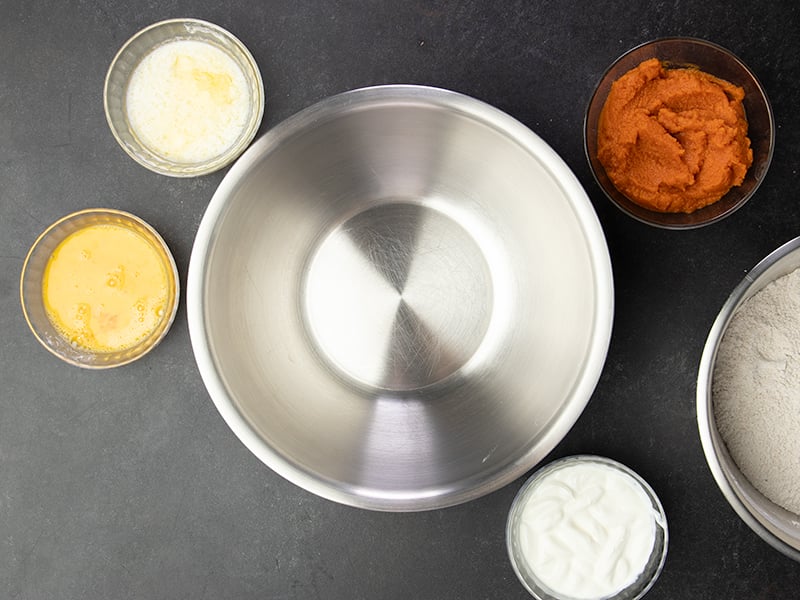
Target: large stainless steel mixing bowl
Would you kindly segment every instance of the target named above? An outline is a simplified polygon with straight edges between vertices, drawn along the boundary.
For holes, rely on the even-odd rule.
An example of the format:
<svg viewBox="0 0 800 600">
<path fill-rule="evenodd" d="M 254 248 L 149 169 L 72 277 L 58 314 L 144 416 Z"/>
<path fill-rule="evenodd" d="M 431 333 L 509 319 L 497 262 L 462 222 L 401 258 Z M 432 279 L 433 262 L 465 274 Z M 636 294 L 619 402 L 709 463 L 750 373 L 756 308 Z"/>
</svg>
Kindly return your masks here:
<svg viewBox="0 0 800 600">
<path fill-rule="evenodd" d="M 602 230 L 586 194 L 563 161 L 537 136 L 507 115 L 479 101 L 445 90 L 412 86 L 384 86 L 334 96 L 294 116 L 262 137 L 241 157 L 221 183 L 200 225 L 191 259 L 188 281 L 188 312 L 192 344 L 202 377 L 221 415 L 248 448 L 274 470 L 304 488 L 334 501 L 379 510 L 420 510 L 456 504 L 486 494 L 524 474 L 550 451 L 577 419 L 593 392 L 606 356 L 613 314 L 613 287 L 609 257 Z"/>
</svg>

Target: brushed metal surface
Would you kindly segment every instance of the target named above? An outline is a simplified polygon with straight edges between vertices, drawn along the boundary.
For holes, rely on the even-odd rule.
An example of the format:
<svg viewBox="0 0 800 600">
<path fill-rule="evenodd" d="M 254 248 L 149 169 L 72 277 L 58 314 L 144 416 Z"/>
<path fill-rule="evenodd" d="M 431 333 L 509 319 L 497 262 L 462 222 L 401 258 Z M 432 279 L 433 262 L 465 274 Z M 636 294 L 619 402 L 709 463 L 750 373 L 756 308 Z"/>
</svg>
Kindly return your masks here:
<svg viewBox="0 0 800 600">
<path fill-rule="evenodd" d="M 479 247 L 467 231 L 451 218 L 427 206 L 405 202 L 390 202 L 366 210 L 356 215 L 331 232 L 312 257 L 301 296 L 305 304 L 305 322 L 320 353 L 345 375 L 368 386 L 390 390 L 414 390 L 437 382 L 463 367 L 476 352 L 488 330 L 493 304 L 493 285 L 489 267 Z"/>
<path fill-rule="evenodd" d="M 187 288 L 189 326 L 194 352 L 204 381 L 221 415 L 244 443 L 271 468 L 307 490 L 339 502 L 379 510 L 420 510 L 455 504 L 483 495 L 517 478 L 543 458 L 567 432 L 588 402 L 605 360 L 614 312 L 611 267 L 602 231 L 586 194 L 562 160 L 539 138 L 515 120 L 482 102 L 449 91 L 413 86 L 386 86 L 343 93 L 299 113 L 263 136 L 236 163 L 220 185 L 200 225 L 191 258 Z"/>
</svg>

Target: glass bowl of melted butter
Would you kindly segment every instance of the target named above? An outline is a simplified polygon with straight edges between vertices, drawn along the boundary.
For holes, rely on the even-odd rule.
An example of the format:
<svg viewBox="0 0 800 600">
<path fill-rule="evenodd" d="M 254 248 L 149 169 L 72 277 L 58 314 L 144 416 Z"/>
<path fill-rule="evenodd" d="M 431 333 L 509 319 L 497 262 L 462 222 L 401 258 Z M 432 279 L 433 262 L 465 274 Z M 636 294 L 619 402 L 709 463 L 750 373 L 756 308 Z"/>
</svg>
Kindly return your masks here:
<svg viewBox="0 0 800 600">
<path fill-rule="evenodd" d="M 195 19 L 172 19 L 153 24 L 137 33 L 126 42 L 114 57 L 105 78 L 104 103 L 106 117 L 113 135 L 125 152 L 138 163 L 160 174 L 177 177 L 188 177 L 204 175 L 227 166 L 245 150 L 257 133 L 264 111 L 263 81 L 254 58 L 240 40 L 218 25 Z"/>
<path fill-rule="evenodd" d="M 103 369 L 127 364 L 145 355 L 163 339 L 173 322 L 178 307 L 179 279 L 175 262 L 164 240 L 150 225 L 132 214 L 112 209 L 88 209 L 65 216 L 46 229 L 33 244 L 24 262 L 20 282 L 20 296 L 24 316 L 34 335 L 47 350 L 70 364 L 89 369 Z"/>
</svg>

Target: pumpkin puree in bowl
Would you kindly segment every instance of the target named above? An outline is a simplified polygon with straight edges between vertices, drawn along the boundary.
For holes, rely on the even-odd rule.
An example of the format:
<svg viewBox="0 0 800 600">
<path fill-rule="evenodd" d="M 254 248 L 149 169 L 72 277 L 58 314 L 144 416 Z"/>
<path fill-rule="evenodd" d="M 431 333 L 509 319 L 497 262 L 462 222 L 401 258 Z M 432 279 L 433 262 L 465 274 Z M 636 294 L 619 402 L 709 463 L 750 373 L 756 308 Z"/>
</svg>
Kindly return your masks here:
<svg viewBox="0 0 800 600">
<path fill-rule="evenodd" d="M 643 62 L 614 82 L 599 118 L 598 129 L 598 158 L 615 187 L 633 202 L 653 211 L 691 213 L 720 199 L 733 187 L 741 184 L 753 160 L 743 103 L 744 93 L 742 88 L 697 69 L 687 68 L 667 68 L 657 57 Z"/>
</svg>

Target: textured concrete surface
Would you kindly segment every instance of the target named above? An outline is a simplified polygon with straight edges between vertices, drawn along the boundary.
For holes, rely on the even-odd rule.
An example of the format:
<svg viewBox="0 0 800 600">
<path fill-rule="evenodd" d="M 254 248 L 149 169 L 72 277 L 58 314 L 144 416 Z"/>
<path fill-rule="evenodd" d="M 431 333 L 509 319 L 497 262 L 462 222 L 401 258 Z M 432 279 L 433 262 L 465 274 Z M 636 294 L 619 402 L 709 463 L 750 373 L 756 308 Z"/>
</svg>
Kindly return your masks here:
<svg viewBox="0 0 800 600">
<path fill-rule="evenodd" d="M 102 88 L 107 66 L 122 43 L 140 28 L 163 18 L 189 16 L 207 19 L 230 29 L 252 50 L 264 76 L 267 105 L 261 132 L 317 100 L 340 91 L 380 83 L 424 83 L 457 90 L 493 104 L 525 123 L 558 151 L 586 187 L 606 232 L 615 273 L 617 317 L 606 367 L 587 410 L 549 459 L 569 453 L 599 453 L 629 464 L 650 482 L 664 502 L 670 525 L 670 549 L 664 572 L 647 598 L 789 598 L 800 588 L 800 566 L 766 545 L 739 520 L 719 492 L 704 461 L 695 423 L 695 378 L 702 347 L 714 317 L 735 284 L 767 253 L 800 233 L 800 205 L 796 189 L 800 123 L 796 106 L 800 95 L 800 10 L 794 2 L 732 4 L 728 2 L 591 2 L 296 1 L 0 2 L 0 597 L 12 599 L 369 599 L 526 598 L 504 554 L 505 515 L 521 480 L 479 500 L 455 508 L 417 514 L 384 514 L 361 511 L 322 500 L 286 482 L 252 456 L 223 423 L 203 387 L 190 350 L 184 303 L 165 342 L 141 361 L 109 372 L 88 372 L 63 364 L 40 347 L 27 328 L 19 306 L 18 277 L 28 247 L 48 224 L 73 210 L 101 205 L 136 212 L 159 230 L 172 248 L 184 283 L 194 233 L 222 174 L 181 181 L 153 174 L 131 161 L 114 142 L 103 115 Z M 644 41 L 665 35 L 696 35 L 730 48 L 756 72 L 772 101 L 778 128 L 775 156 L 766 180 L 751 203 L 722 223 L 692 232 L 660 231 L 635 222 L 609 205 L 592 179 L 582 149 L 582 121 L 586 103 L 601 73 L 619 54 Z"/>
</svg>

